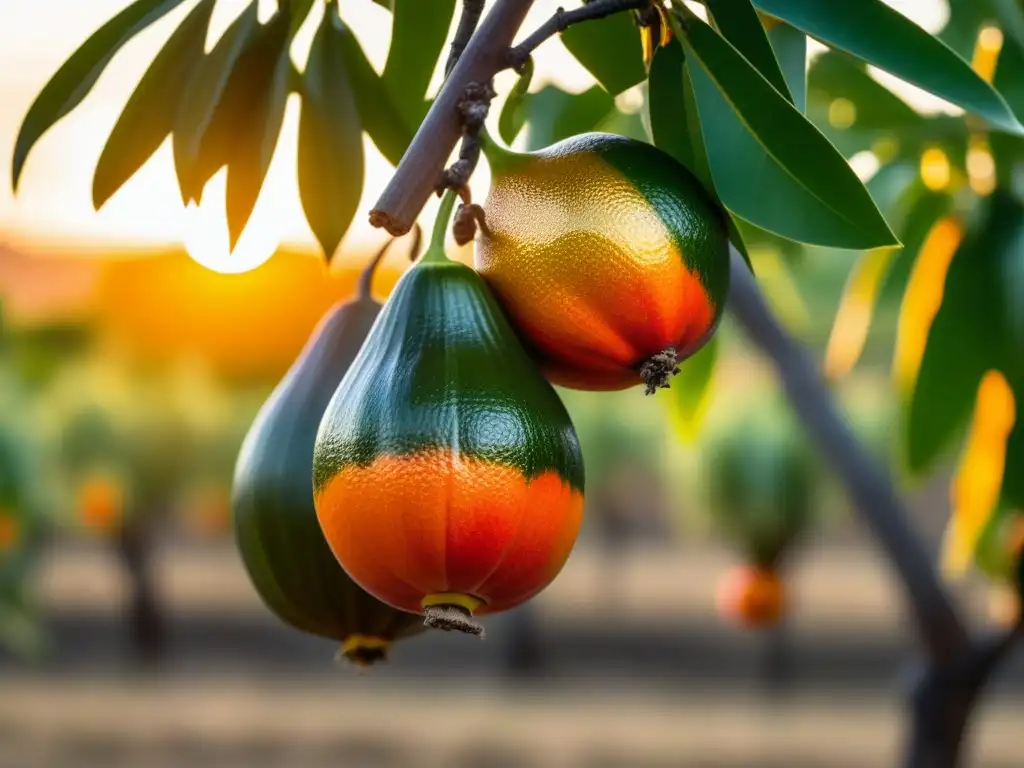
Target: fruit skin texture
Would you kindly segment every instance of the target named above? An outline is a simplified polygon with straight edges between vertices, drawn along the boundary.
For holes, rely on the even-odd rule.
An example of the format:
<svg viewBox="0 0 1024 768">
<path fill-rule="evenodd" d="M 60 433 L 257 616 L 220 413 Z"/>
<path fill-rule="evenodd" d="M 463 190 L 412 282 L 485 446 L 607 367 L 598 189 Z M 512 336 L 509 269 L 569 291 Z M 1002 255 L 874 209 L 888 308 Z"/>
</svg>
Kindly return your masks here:
<svg viewBox="0 0 1024 768">
<path fill-rule="evenodd" d="M 758 629 L 772 626 L 779 620 L 785 608 L 785 584 L 774 570 L 754 565 L 737 566 L 727 574 L 720 585 L 718 596 L 718 605 L 720 614 L 750 629 Z"/>
<path fill-rule="evenodd" d="M 311 471 L 314 442 L 321 417 L 335 389 L 355 357 L 381 307 L 366 294 L 352 303 L 335 306 L 322 320 L 299 357 L 259 413 L 243 443 L 235 471 L 232 499 L 233 523 L 237 544 L 248 574 L 263 601 L 284 622 L 300 630 L 342 642 L 341 653 L 359 665 L 382 658 L 390 641 L 424 630 L 420 616 L 394 610 L 362 591 L 339 566 L 321 533 L 313 502 Z"/>
<path fill-rule="evenodd" d="M 533 347 L 549 380 L 559 385 L 585 390 L 617 390 L 641 383 L 640 367 L 651 357 L 672 346 L 679 361 L 695 353 L 712 336 L 723 311 L 729 280 L 728 238 L 724 218 L 698 182 L 678 161 L 649 144 L 611 134 L 589 133 L 573 137 L 538 152 L 525 154 L 489 151 L 493 183 L 484 209 L 489 232 L 478 237 L 475 263 L 524 339 Z"/>
<path fill-rule="evenodd" d="M 563 404 L 527 354 L 481 278 L 470 267 L 444 259 L 426 258 L 404 275 L 323 417 L 314 454 L 314 486 L 318 518 L 333 552 L 351 577 L 372 595 L 397 608 L 425 613 L 430 621 L 432 607 L 453 607 L 468 613 L 492 613 L 516 606 L 542 590 L 559 572 L 573 547 L 582 517 L 584 473 L 579 443 Z"/>
</svg>

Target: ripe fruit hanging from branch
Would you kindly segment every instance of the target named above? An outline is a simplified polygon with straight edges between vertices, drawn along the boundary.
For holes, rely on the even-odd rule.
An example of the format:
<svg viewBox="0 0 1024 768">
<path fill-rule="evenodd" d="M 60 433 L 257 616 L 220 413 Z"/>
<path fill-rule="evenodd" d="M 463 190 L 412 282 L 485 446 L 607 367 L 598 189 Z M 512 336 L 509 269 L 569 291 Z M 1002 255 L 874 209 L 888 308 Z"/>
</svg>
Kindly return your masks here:
<svg viewBox="0 0 1024 768">
<path fill-rule="evenodd" d="M 724 218 L 698 182 L 680 163 L 647 143 L 608 134 L 592 133 L 570 138 L 538 152 L 520 154 L 501 149 L 488 140 L 485 150 L 492 168 L 492 186 L 484 208 L 488 229 L 477 238 L 476 265 L 525 339 L 534 347 L 546 376 L 556 384 L 586 390 L 617 390 L 645 382 L 647 394 L 667 385 L 678 364 L 697 351 L 712 335 L 723 312 L 729 279 L 728 242 Z"/>
<path fill-rule="evenodd" d="M 313 448 L 320 420 L 335 390 L 361 346 L 381 307 L 370 295 L 369 283 L 381 251 L 364 274 L 357 299 L 335 307 L 325 316 L 287 375 L 260 411 L 243 444 L 236 468 L 232 500 L 233 518 L 237 544 L 249 576 L 262 599 L 281 620 L 295 628 L 341 642 L 341 654 L 354 663 L 365 665 L 384 658 L 391 641 L 421 631 L 420 617 L 385 605 L 358 587 L 338 565 L 321 532 L 314 507 L 311 474 Z"/>
<path fill-rule="evenodd" d="M 708 480 L 709 506 L 715 525 L 727 539 L 743 553 L 745 564 L 736 568 L 723 579 L 718 594 L 718 605 L 722 614 L 748 628 L 762 628 L 772 625 L 782 616 L 787 603 L 784 584 L 780 572 L 785 554 L 813 520 L 816 503 L 816 469 L 800 434 L 782 405 L 767 408 L 761 403 L 760 408 L 733 415 L 733 420 L 713 436 L 703 455 L 704 473 Z"/>
<path fill-rule="evenodd" d="M 583 462 L 576 433 L 558 396 L 530 359 L 481 278 L 471 268 L 448 259 L 442 247 L 455 196 L 450 191 L 443 202 L 431 247 L 422 260 L 403 276 L 323 417 L 314 454 L 315 506 L 328 543 L 349 575 L 371 594 L 394 607 L 425 614 L 429 627 L 483 633 L 471 616 L 510 609 L 540 592 L 560 571 L 575 542 L 583 511 Z"/>
</svg>

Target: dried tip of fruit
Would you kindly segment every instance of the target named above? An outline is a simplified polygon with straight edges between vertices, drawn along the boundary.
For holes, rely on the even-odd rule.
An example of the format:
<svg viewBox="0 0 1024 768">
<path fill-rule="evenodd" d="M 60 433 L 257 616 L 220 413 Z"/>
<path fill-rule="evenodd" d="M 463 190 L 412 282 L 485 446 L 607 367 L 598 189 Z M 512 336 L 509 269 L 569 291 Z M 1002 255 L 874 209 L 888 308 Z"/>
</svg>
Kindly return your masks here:
<svg viewBox="0 0 1024 768">
<path fill-rule="evenodd" d="M 484 627 L 473 619 L 471 613 L 463 607 L 452 605 L 431 605 L 424 609 L 425 619 L 424 623 L 426 627 L 448 631 L 459 631 L 469 634 L 476 635 L 484 640 L 485 634 Z"/>
<path fill-rule="evenodd" d="M 395 237 L 400 237 L 408 232 L 411 226 L 402 227 L 399 222 L 395 222 L 387 212 L 379 209 L 372 209 L 369 215 L 369 222 L 372 227 L 385 229 L 388 233 Z"/>
<path fill-rule="evenodd" d="M 653 395 L 660 388 L 669 388 L 671 377 L 679 373 L 678 360 L 675 348 L 671 346 L 654 355 L 641 365 L 639 373 L 645 384 L 645 395 Z"/>
</svg>

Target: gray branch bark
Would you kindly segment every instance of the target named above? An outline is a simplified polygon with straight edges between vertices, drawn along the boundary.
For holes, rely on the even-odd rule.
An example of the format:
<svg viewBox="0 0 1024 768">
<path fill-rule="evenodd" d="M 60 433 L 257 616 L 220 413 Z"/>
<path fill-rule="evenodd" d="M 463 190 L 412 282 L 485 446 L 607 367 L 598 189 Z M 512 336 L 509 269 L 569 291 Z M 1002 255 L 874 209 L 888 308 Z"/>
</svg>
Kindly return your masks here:
<svg viewBox="0 0 1024 768">
<path fill-rule="evenodd" d="M 731 288 L 728 307 L 748 336 L 773 363 L 794 409 L 812 439 L 836 471 L 861 517 L 884 550 L 903 583 L 910 608 L 915 618 L 921 642 L 935 663 L 945 665 L 962 656 L 970 644 L 967 632 L 937 575 L 928 552 L 910 526 L 908 511 L 897 495 L 891 476 L 865 452 L 837 407 L 817 366 L 803 346 L 789 335 L 767 305 L 753 275 L 739 253 L 732 248 Z"/>
</svg>

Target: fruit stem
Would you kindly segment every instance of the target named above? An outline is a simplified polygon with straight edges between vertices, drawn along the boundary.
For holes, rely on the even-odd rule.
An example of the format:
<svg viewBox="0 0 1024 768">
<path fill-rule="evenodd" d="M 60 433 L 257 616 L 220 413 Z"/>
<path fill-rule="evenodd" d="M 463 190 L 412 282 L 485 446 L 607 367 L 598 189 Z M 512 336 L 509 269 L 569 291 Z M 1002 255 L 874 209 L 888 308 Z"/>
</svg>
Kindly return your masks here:
<svg viewBox="0 0 1024 768">
<path fill-rule="evenodd" d="M 671 377 L 679 373 L 677 353 L 674 347 L 670 346 L 652 356 L 641 365 L 639 372 L 645 384 L 645 395 L 654 395 L 659 388 L 668 388 Z"/>
<path fill-rule="evenodd" d="M 456 605 L 437 604 L 425 607 L 424 612 L 425 618 L 424 625 L 430 628 L 451 631 L 455 630 L 478 636 L 484 640 L 485 632 L 483 626 L 474 620 L 471 614 L 466 608 Z"/>
<path fill-rule="evenodd" d="M 491 171 L 492 176 L 501 174 L 517 161 L 527 155 L 514 151 L 498 143 L 490 134 L 486 128 L 482 128 L 479 135 L 479 141 L 481 150 L 486 158 Z"/>
<path fill-rule="evenodd" d="M 450 260 L 445 251 L 445 243 L 448 226 L 458 193 L 452 189 L 447 189 L 442 198 L 434 224 L 430 244 L 423 258 L 423 263 L 434 263 L 445 262 Z"/>
</svg>

